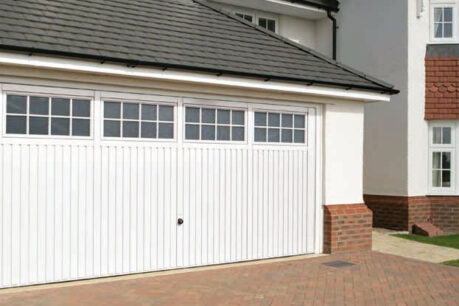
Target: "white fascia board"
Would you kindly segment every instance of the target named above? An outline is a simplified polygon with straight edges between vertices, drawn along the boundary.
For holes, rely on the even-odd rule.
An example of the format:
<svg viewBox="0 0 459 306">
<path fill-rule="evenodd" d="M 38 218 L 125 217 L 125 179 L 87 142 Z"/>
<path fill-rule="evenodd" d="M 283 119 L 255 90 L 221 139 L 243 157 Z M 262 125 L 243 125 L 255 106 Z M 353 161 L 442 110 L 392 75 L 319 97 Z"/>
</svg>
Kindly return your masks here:
<svg viewBox="0 0 459 306">
<path fill-rule="evenodd" d="M 0 52 L 0 64 L 15 65 L 38 68 L 54 69 L 87 73 L 95 73 L 109 75 L 134 77 L 160 80 L 185 82 L 219 86 L 225 86 L 243 88 L 258 90 L 265 90 L 336 98 L 366 102 L 390 102 L 390 95 L 356 90 L 348 90 L 330 87 L 310 86 L 284 82 L 259 80 L 247 78 L 224 76 L 220 76 L 190 72 L 175 71 L 152 68 L 135 67 L 133 68 L 121 65 L 104 63 L 100 63 L 64 58 L 59 58 L 12 53 Z"/>
<path fill-rule="evenodd" d="M 242 8 L 247 8 L 252 9 L 258 11 L 263 11 L 278 14 L 303 18 L 313 20 L 318 20 L 327 17 L 326 10 L 322 9 L 316 7 L 303 4 L 299 4 L 285 1 L 277 0 L 249 0 L 251 1 L 243 0 L 212 0 L 211 2 L 219 3 L 225 5 L 229 5 L 238 6 Z"/>
</svg>

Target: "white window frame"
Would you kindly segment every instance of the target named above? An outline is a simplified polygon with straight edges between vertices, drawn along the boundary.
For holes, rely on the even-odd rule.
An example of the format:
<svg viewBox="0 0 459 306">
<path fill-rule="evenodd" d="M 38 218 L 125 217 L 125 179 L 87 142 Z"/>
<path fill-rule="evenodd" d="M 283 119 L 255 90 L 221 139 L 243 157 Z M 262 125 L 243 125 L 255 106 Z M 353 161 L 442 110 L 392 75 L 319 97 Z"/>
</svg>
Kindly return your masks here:
<svg viewBox="0 0 459 306">
<path fill-rule="evenodd" d="M 161 101 L 160 98 L 158 102 L 154 98 L 146 100 L 136 99 L 126 99 L 118 97 L 114 98 L 105 97 L 101 98 L 100 125 L 100 139 L 104 141 L 108 141 L 125 142 L 123 141 L 132 142 L 132 141 L 139 142 L 177 142 L 177 118 L 178 118 L 177 114 L 178 110 L 177 103 L 171 102 Z M 142 138 L 140 126 L 142 121 L 139 114 L 139 120 L 131 119 L 125 119 L 107 118 L 107 120 L 120 121 L 121 126 L 120 133 L 120 137 L 110 137 L 104 135 L 104 124 L 105 120 L 104 113 L 105 102 L 131 103 L 142 104 L 147 104 L 159 106 L 162 105 L 168 106 L 172 106 L 174 111 L 173 118 L 173 128 L 174 138 Z M 139 137 L 122 137 L 122 125 L 123 121 L 134 121 L 139 122 Z M 157 124 L 161 121 L 156 120 Z M 172 123 L 170 122 L 163 122 L 166 123 Z M 140 107 L 139 110 L 140 113 Z"/>
<path fill-rule="evenodd" d="M 435 195 L 455 195 L 458 189 L 456 185 L 458 181 L 458 174 L 456 171 L 456 162 L 459 158 L 458 157 L 458 152 L 456 149 L 456 139 L 458 135 L 459 124 L 458 124 L 453 121 L 436 121 L 434 122 L 430 122 L 429 127 L 429 134 L 428 165 L 428 194 Z M 433 187 L 433 152 L 451 152 L 451 182 L 450 187 Z M 433 144 L 433 129 L 437 127 L 451 128 L 451 144 Z"/>
<path fill-rule="evenodd" d="M 269 20 L 270 19 L 275 21 L 275 31 L 272 33 L 278 33 L 279 25 L 279 19 L 276 17 L 266 15 L 262 14 L 258 14 L 256 18 L 256 25 L 259 26 L 259 19 L 262 18 Z M 265 30 L 270 31 L 266 28 L 263 29 L 267 29 Z"/>
<path fill-rule="evenodd" d="M 5 88 L 2 93 L 2 101 L 4 101 L 1 115 L 3 123 L 2 126 L 2 137 L 7 138 L 18 139 L 22 138 L 31 139 L 45 139 L 68 140 L 94 140 L 95 105 L 93 96 L 82 93 L 82 95 L 78 95 L 78 91 L 71 90 L 65 91 L 65 89 L 61 88 L 54 90 L 52 88 L 44 90 L 36 90 L 39 88 L 26 86 L 22 87 L 13 86 L 11 89 Z M 89 129 L 90 136 L 54 135 L 49 133 L 45 135 L 29 134 L 28 127 L 25 134 L 19 134 L 7 133 L 7 121 L 6 119 L 9 114 L 7 112 L 7 96 L 9 95 L 27 96 L 27 113 L 22 115 L 22 116 L 26 116 L 27 123 L 30 116 L 29 109 L 29 100 L 31 96 L 38 97 L 45 97 L 49 98 L 49 115 L 31 115 L 38 117 L 48 118 L 49 122 L 48 124 L 50 129 L 52 117 L 61 118 L 68 118 L 71 122 L 72 118 L 89 120 Z M 51 112 L 51 98 L 62 98 L 80 100 L 90 100 L 90 117 L 80 117 L 52 115 Z M 20 113 L 16 115 L 21 116 Z M 71 132 L 71 126 L 70 128 L 70 134 Z"/>
<path fill-rule="evenodd" d="M 436 43 L 449 43 L 447 42 L 453 43 L 457 41 L 458 33 L 458 28 L 457 30 L 458 24 L 457 19 L 458 19 L 456 6 L 455 2 L 443 2 L 439 3 L 433 2 L 430 7 L 430 18 L 429 22 L 430 34 L 430 41 Z M 435 25 L 434 14 L 435 8 L 452 8 L 452 37 L 444 38 L 446 37 L 435 37 Z"/>
<path fill-rule="evenodd" d="M 251 21 L 249 21 L 244 18 L 246 16 L 248 16 L 252 17 L 252 21 L 251 22 L 253 23 L 254 23 L 256 19 L 255 14 L 242 11 L 238 10 L 237 10 L 233 12 L 235 15 L 240 14 L 244 15 L 245 16 L 244 17 L 242 17 L 238 16 L 239 17 L 244 19 L 245 21 L 249 22 Z"/>
<path fill-rule="evenodd" d="M 182 109 L 182 117 L 183 119 L 181 123 L 183 132 L 182 139 L 183 143 L 206 144 L 212 144 L 235 145 L 246 145 L 249 143 L 248 136 L 248 124 L 249 110 L 246 104 L 240 103 L 225 102 L 204 100 L 196 99 L 185 99 Z M 212 108 L 218 110 L 227 110 L 244 111 L 244 141 L 224 140 L 206 140 L 186 139 L 186 107 L 205 108 Z M 201 126 L 203 122 L 199 122 L 199 126 Z M 233 126 L 231 122 L 230 123 L 229 128 Z M 216 122 L 214 126 L 219 126 Z M 240 127 L 240 125 L 236 125 L 236 126 Z"/>
<path fill-rule="evenodd" d="M 232 13 L 236 15 L 237 13 L 240 14 L 248 15 L 252 16 L 252 23 L 256 25 L 257 26 L 259 26 L 259 19 L 261 18 L 270 19 L 275 21 L 275 32 L 272 32 L 278 34 L 279 32 L 279 20 L 278 16 L 270 14 L 268 14 L 260 12 L 241 10 L 234 10 Z"/>
</svg>

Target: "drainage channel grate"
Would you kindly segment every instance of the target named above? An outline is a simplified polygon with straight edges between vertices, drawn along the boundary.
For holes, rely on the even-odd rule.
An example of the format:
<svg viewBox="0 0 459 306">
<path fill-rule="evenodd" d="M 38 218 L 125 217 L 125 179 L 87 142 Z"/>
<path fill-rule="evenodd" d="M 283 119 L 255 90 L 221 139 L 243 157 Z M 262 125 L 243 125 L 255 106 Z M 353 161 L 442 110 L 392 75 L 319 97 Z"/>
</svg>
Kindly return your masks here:
<svg viewBox="0 0 459 306">
<path fill-rule="evenodd" d="M 343 261 L 330 261 L 332 262 L 327 262 L 322 264 L 324 265 L 337 268 L 342 268 L 352 266 L 356 264 L 354 264 L 349 262 Z"/>
</svg>

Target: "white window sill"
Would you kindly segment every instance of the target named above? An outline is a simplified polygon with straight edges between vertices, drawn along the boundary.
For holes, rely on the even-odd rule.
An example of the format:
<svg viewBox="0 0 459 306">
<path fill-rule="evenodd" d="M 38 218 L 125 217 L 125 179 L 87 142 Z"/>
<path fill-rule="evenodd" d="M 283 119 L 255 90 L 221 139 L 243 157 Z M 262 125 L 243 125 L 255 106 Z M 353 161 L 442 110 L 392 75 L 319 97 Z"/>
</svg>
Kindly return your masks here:
<svg viewBox="0 0 459 306">
<path fill-rule="evenodd" d="M 459 44 L 459 40 L 455 39 L 446 39 L 442 40 L 430 40 L 429 44 Z"/>
</svg>

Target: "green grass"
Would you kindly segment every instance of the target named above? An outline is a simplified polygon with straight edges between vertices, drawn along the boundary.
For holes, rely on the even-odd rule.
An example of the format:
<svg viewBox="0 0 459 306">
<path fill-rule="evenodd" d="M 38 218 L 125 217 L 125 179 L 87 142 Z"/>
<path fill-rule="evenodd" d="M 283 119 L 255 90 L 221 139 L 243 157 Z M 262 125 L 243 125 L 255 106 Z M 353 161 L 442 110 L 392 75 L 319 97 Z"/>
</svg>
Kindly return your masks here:
<svg viewBox="0 0 459 306">
<path fill-rule="evenodd" d="M 446 247 L 454 248 L 459 249 L 459 234 L 453 235 L 449 235 L 432 237 L 428 237 L 412 234 L 393 234 L 393 236 L 418 242 L 423 243 L 436 245 Z"/>
<path fill-rule="evenodd" d="M 447 265 L 457 267 L 459 268 L 459 258 L 458 260 L 454 260 L 443 262 L 444 265 Z"/>
</svg>

